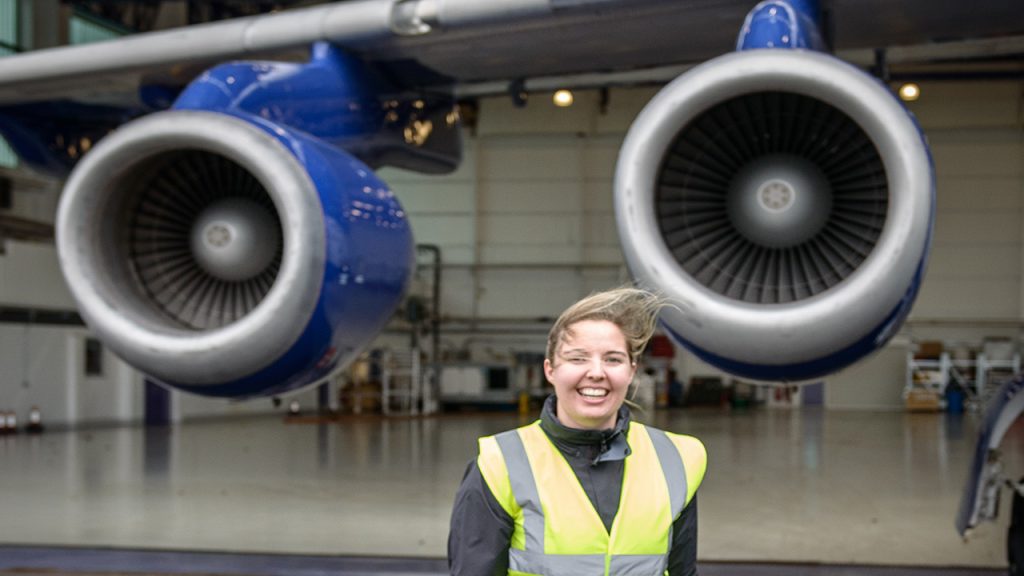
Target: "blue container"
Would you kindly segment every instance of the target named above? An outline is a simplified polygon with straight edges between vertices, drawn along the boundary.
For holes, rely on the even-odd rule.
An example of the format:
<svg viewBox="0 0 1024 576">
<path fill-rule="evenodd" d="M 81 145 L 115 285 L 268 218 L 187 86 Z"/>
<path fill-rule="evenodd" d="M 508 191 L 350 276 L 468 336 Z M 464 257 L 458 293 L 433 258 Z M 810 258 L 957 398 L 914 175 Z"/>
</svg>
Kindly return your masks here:
<svg viewBox="0 0 1024 576">
<path fill-rule="evenodd" d="M 962 414 L 964 411 L 964 392 L 957 388 L 951 388 L 946 391 L 946 407 L 947 413 L 954 414 Z"/>
</svg>

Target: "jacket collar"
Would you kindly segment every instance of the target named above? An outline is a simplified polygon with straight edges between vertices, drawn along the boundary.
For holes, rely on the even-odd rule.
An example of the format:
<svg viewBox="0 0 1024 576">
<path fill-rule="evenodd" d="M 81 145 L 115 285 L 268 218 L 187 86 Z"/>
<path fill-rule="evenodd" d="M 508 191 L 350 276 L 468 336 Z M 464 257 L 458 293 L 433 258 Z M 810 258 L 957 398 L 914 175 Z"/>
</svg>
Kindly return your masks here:
<svg viewBox="0 0 1024 576">
<path fill-rule="evenodd" d="M 631 451 L 627 441 L 627 435 L 631 418 L 629 409 L 624 403 L 619 409 L 615 425 L 612 429 L 598 430 L 586 430 L 568 427 L 561 423 L 557 417 L 557 397 L 552 394 L 545 400 L 540 419 L 540 426 L 556 444 L 579 454 L 579 449 L 585 446 L 598 447 L 598 453 L 591 464 L 596 464 L 600 462 L 625 459 Z"/>
</svg>

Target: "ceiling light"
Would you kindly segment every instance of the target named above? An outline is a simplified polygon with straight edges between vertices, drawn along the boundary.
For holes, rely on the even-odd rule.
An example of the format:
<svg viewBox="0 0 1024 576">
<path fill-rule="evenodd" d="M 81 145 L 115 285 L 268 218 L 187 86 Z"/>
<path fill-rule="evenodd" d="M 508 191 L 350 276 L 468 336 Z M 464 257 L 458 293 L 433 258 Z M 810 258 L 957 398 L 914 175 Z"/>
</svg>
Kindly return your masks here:
<svg viewBox="0 0 1024 576">
<path fill-rule="evenodd" d="M 562 89 L 555 92 L 553 96 L 553 101 L 556 106 L 561 107 L 567 107 L 572 105 L 574 100 L 573 94 L 570 90 Z"/>
<path fill-rule="evenodd" d="M 920 87 L 914 83 L 904 83 L 899 89 L 898 94 L 901 99 L 908 102 L 917 100 L 920 96 Z"/>
</svg>

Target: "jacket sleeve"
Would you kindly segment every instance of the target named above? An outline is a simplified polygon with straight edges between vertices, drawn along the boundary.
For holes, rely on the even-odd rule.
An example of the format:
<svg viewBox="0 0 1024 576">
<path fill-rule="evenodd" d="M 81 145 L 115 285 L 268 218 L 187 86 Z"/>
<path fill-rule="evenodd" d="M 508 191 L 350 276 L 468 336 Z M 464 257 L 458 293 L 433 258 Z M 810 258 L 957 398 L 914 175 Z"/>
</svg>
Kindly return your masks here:
<svg viewBox="0 0 1024 576">
<path fill-rule="evenodd" d="M 696 495 L 683 510 L 678 519 L 673 523 L 672 540 L 668 567 L 669 576 L 694 576 L 698 574 L 696 566 L 697 532 L 697 500 Z"/>
<path fill-rule="evenodd" d="M 448 543 L 448 560 L 450 575 L 455 576 L 507 576 L 508 564 L 508 552 L 514 526 L 513 520 L 497 501 L 486 484 L 474 458 L 468 466 L 456 495 L 452 513 Z"/>
</svg>

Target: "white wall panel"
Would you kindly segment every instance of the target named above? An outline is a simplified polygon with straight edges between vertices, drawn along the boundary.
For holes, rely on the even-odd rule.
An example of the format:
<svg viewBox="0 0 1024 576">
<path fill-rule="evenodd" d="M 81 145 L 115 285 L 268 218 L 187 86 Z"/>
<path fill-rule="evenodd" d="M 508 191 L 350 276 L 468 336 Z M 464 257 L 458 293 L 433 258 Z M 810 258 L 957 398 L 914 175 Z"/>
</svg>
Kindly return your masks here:
<svg viewBox="0 0 1024 576">
<path fill-rule="evenodd" d="M 102 373 L 93 375 L 85 374 L 85 347 L 88 334 L 83 330 L 72 330 L 66 334 L 66 348 L 68 372 L 63 382 L 70 389 L 69 397 L 75 397 L 73 417 L 68 419 L 78 425 L 121 423 L 142 419 L 143 397 L 142 379 L 135 371 L 125 368 L 124 364 L 104 345 L 102 351 Z"/>
<path fill-rule="evenodd" d="M 472 317 L 475 310 L 475 297 L 477 282 L 474 270 L 468 267 L 458 267 L 454 268 L 445 268 L 442 273 L 441 288 L 441 315 L 446 318 L 459 318 L 463 319 Z"/>
<path fill-rule="evenodd" d="M 608 184 L 610 189 L 614 174 L 619 151 L 623 141 L 624 134 L 592 136 L 586 140 L 584 150 L 583 179 L 588 182 L 596 181 Z"/>
<path fill-rule="evenodd" d="M 492 136 L 480 140 L 478 162 L 480 179 L 488 181 L 579 181 L 584 149 L 580 138 L 571 135 L 518 136 L 511 135 L 502 137 Z"/>
<path fill-rule="evenodd" d="M 625 269 L 621 248 L 617 246 L 587 246 L 584 251 L 584 257 L 587 262 L 596 263 L 605 263 L 619 265 Z"/>
<path fill-rule="evenodd" d="M 959 128 L 965 126 L 976 127 L 1013 125 L 1020 122 L 1020 115 L 1019 103 L 1024 84 L 1020 82 L 993 82 L 974 84 L 962 82 L 928 82 L 920 84 L 922 90 L 920 99 L 908 104 L 908 108 L 915 114 L 926 131 L 932 132 L 936 129 L 951 127 Z"/>
<path fill-rule="evenodd" d="M 1020 131 L 1011 129 L 994 129 L 985 131 L 967 130 L 961 133 L 940 132 L 929 136 L 936 172 L 941 180 L 949 176 L 960 178 L 967 176 L 977 176 L 985 178 L 1000 176 L 1019 178 L 1024 174 L 1021 158 L 1022 145 Z"/>
<path fill-rule="evenodd" d="M 1020 215 L 1017 210 L 1009 211 L 975 212 L 941 213 L 936 215 L 933 241 L 936 251 L 945 245 L 980 244 L 1016 244 L 1020 242 Z"/>
<path fill-rule="evenodd" d="M 67 375 L 67 355 L 66 330 L 61 328 L 18 324 L 0 324 L 0 411 L 14 410 L 22 424 L 26 421 L 31 406 L 39 406 L 46 421 L 59 422 L 67 419 L 69 408 L 66 397 Z"/>
<path fill-rule="evenodd" d="M 1019 283 L 1015 281 L 994 281 L 990 279 L 963 277 L 963 278 L 928 281 L 923 283 L 912 313 L 912 318 L 921 319 L 975 319 L 980 320 L 1017 318 L 1019 313 Z"/>
<path fill-rule="evenodd" d="M 983 280 L 1007 281 L 1016 284 L 1019 280 L 1021 272 L 1021 246 L 1017 243 L 993 244 L 964 244 L 944 245 L 934 250 L 929 260 L 925 282 L 929 284 L 947 279 L 968 278 Z"/>
<path fill-rule="evenodd" d="M 1022 180 L 1011 176 L 959 176 L 950 174 L 942 177 L 937 184 L 937 213 L 958 212 L 1010 212 L 1019 211 L 1022 206 Z"/>
<path fill-rule="evenodd" d="M 485 214 L 503 214 L 510 213 L 528 215 L 578 215 L 583 210 L 582 187 L 578 178 L 568 180 L 540 180 L 527 182 L 506 180 L 487 181 L 483 187 L 480 203 L 481 212 Z"/>
<path fill-rule="evenodd" d="M 613 287 L 625 285 L 632 281 L 624 264 L 613 266 L 601 266 L 585 267 L 580 270 L 581 289 L 580 294 L 585 295 L 595 291 L 606 290 Z"/>
<path fill-rule="evenodd" d="M 867 359 L 825 379 L 825 407 L 835 409 L 894 410 L 903 409 L 902 391 L 906 362 L 907 346 L 896 343 L 883 348 Z"/>
<path fill-rule="evenodd" d="M 421 214 L 410 220 L 415 242 L 441 245 L 443 262 L 461 262 L 465 260 L 453 259 L 452 249 L 468 250 L 472 252 L 476 239 L 476 235 L 474 219 L 468 215 L 446 214 L 442 215 L 432 214 Z"/>
<path fill-rule="evenodd" d="M 73 309 L 74 303 L 60 270 L 55 247 L 47 244 L 36 244 L 6 241 L 6 254 L 0 256 L 0 304 L 28 307 L 36 307 L 54 309 Z"/>
<path fill-rule="evenodd" d="M 956 324 L 944 329 L 914 330 L 914 337 L 942 336 L 942 340 L 972 342 L 979 332 L 969 326 L 969 322 L 1012 321 L 1021 318 L 1022 231 L 1024 227 L 1021 210 L 1024 187 L 1024 152 L 1019 105 L 1021 83 L 996 83 L 992 84 L 942 86 L 928 92 L 927 103 L 915 109 L 929 137 L 936 166 L 938 199 L 931 262 L 911 317 L 912 321 L 929 320 Z"/>
<path fill-rule="evenodd" d="M 549 268 L 533 270 L 515 268 L 511 269 L 486 269 L 480 272 L 483 288 L 479 307 L 481 316 L 492 318 L 535 318 L 541 316 L 555 317 L 566 307 L 579 298 L 583 287 L 580 274 L 572 268 Z"/>
<path fill-rule="evenodd" d="M 540 245 L 547 246 L 553 249 L 578 246 L 581 235 L 580 230 L 580 215 L 569 216 L 557 214 L 524 214 L 520 213 L 500 214 L 482 216 L 480 224 L 480 237 L 484 245 L 484 250 L 511 245 L 535 246 Z"/>
<path fill-rule="evenodd" d="M 601 212 L 588 214 L 584 227 L 585 253 L 584 261 L 595 263 L 622 263 L 623 260 L 619 246 L 619 240 L 614 213 Z"/>
<path fill-rule="evenodd" d="M 457 180 L 445 181 L 433 179 L 423 182 L 407 184 L 400 189 L 396 188 L 395 193 L 403 207 L 412 219 L 422 214 L 449 214 L 472 215 L 474 205 L 475 186 L 470 182 L 465 182 Z"/>
<path fill-rule="evenodd" d="M 19 324 L 2 324 L 0 328 L 0 411 L 15 410 L 21 425 L 25 425 L 30 407 L 38 406 L 46 423 L 50 426 L 104 424 L 135 421 L 141 417 L 140 391 L 134 386 L 138 379 L 137 374 L 104 347 L 102 356 L 103 370 L 99 375 L 85 375 L 84 348 L 88 334 L 84 328 Z"/>
<path fill-rule="evenodd" d="M 526 262 L 537 262 L 570 266 L 579 261 L 581 257 L 579 247 L 573 244 L 547 245 L 541 243 L 529 245 L 501 246 L 502 245 L 486 246 L 481 249 L 481 260 L 490 263 L 499 263 L 518 264 Z"/>
</svg>

